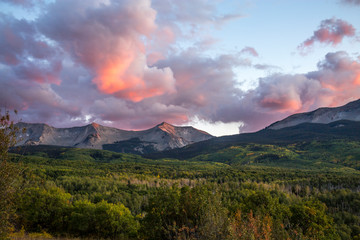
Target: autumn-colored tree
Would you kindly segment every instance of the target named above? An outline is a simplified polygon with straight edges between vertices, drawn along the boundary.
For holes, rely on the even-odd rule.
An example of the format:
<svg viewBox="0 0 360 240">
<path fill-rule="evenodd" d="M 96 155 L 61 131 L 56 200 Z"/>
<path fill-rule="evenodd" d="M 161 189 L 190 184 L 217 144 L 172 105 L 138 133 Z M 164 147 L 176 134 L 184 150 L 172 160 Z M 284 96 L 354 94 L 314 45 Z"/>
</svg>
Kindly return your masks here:
<svg viewBox="0 0 360 240">
<path fill-rule="evenodd" d="M 230 225 L 232 235 L 232 239 L 237 240 L 247 240 L 251 239 L 264 240 L 268 240 L 272 239 L 272 221 L 271 217 L 267 215 L 263 217 L 259 216 L 254 216 L 252 210 L 248 213 L 247 218 L 242 217 L 241 211 L 239 209 L 235 215 Z"/>
</svg>

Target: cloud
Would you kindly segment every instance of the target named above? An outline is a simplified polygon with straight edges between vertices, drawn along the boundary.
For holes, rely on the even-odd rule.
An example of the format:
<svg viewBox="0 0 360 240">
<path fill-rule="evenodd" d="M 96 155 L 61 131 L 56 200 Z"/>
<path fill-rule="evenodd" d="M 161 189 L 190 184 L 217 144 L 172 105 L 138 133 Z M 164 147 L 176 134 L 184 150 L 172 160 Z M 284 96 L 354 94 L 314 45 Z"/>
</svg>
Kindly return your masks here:
<svg viewBox="0 0 360 240">
<path fill-rule="evenodd" d="M 296 112 L 301 110 L 303 106 L 303 103 L 310 99 L 314 99 L 319 91 L 321 87 L 319 82 L 309 79 L 302 75 L 274 75 L 268 78 L 260 79 L 259 85 L 257 89 L 257 95 L 255 99 L 259 106 L 263 108 L 271 111 L 280 112 Z"/>
<path fill-rule="evenodd" d="M 349 57 L 348 53 L 341 51 L 333 53 L 329 53 L 325 56 L 325 60 L 318 63 L 318 71 L 308 73 L 307 76 L 313 78 L 318 79 L 324 88 L 327 88 L 335 92 L 342 93 L 344 99 L 346 96 L 346 94 L 353 90 L 358 90 L 360 85 L 359 81 L 360 71 L 360 62 Z"/>
<path fill-rule="evenodd" d="M 30 7 L 34 6 L 34 4 L 33 0 L 1 0 L 4 2 L 14 5 L 18 5 L 24 7 Z M 39 1 L 41 0 L 36 0 Z"/>
<path fill-rule="evenodd" d="M 11 16 L 0 15 L 0 63 L 11 68 L 7 70 L 13 72 L 14 78 L 41 83 L 51 83 L 58 84 L 62 81 L 58 77 L 62 67 L 61 54 L 57 49 L 51 46 L 45 41 L 37 37 L 37 32 L 35 27 L 30 23 L 24 20 L 19 20 Z"/>
<path fill-rule="evenodd" d="M 276 69 L 280 70 L 281 68 L 277 66 L 266 64 L 255 64 L 252 66 L 256 69 L 261 70 Z"/>
<path fill-rule="evenodd" d="M 163 121 L 178 125 L 182 125 L 187 123 L 196 116 L 200 119 L 212 122 L 218 119 L 217 112 L 223 105 L 234 104 L 242 92 L 238 89 L 234 88 L 236 81 L 236 77 L 233 71 L 233 68 L 242 64 L 235 55 L 221 55 L 214 58 L 206 57 L 202 56 L 197 52 L 190 50 L 157 62 L 155 67 L 160 69 L 171 68 L 174 74 L 176 81 L 176 87 L 177 91 L 173 93 L 161 95 L 138 102 L 129 101 L 112 96 L 110 97 L 96 99 L 86 111 L 88 115 L 96 116 L 95 121 L 109 125 L 131 129 L 143 129 L 151 127 Z"/>
<path fill-rule="evenodd" d="M 203 109 L 208 112 L 212 111 L 212 107 L 208 108 L 206 106 L 217 106 L 216 102 L 220 102 L 227 95 L 237 94 L 239 90 L 233 88 L 236 83 L 236 78 L 232 68 L 244 64 L 242 60 L 238 59 L 236 55 L 221 55 L 214 58 L 199 56 L 197 52 L 196 52 L 190 50 L 177 55 L 172 56 L 166 60 L 159 61 L 158 65 L 161 67 L 168 67 L 173 70 L 176 80 L 177 93 L 169 97 L 168 100 L 171 104 L 183 106 L 199 112 Z"/>
<path fill-rule="evenodd" d="M 106 123 L 106 125 L 111 125 L 115 127 L 120 127 L 124 129 L 138 129 L 138 130 L 150 128 L 158 124 L 162 121 L 164 121 L 179 125 L 186 123 L 188 120 L 188 110 L 183 107 L 179 106 L 165 104 L 158 101 L 143 101 L 140 103 L 129 102 L 113 97 L 110 97 L 96 100 L 89 110 L 89 114 L 95 116 L 94 121 L 101 123 Z M 118 109 L 115 112 L 114 109 Z"/>
<path fill-rule="evenodd" d="M 258 57 L 259 55 L 258 53 L 254 48 L 250 47 L 244 47 L 240 52 L 240 54 L 248 54 L 254 57 Z"/>
<path fill-rule="evenodd" d="M 158 25 L 170 28 L 177 39 L 187 40 L 191 39 L 198 43 L 203 42 L 203 38 L 208 39 L 207 34 L 210 28 L 220 28 L 225 24 L 229 22 L 243 17 L 243 15 L 238 13 L 238 9 L 234 3 L 233 12 L 225 13 L 221 11 L 219 5 L 221 1 L 192 0 L 190 5 L 187 1 L 169 0 L 165 1 L 161 0 L 153 0 L 152 5 L 157 12 L 157 17 L 156 22 Z"/>
<path fill-rule="evenodd" d="M 103 1 L 99 0 L 85 1 L 76 1 L 65 0 L 51 2 L 42 6 L 44 11 L 34 20 L 24 19 L 20 20 L 6 15 L 0 15 L 0 72 L 2 76 L 1 105 L 21 110 L 23 121 L 33 121 L 45 122 L 58 126 L 72 126 L 90 121 L 97 121 L 118 127 L 139 128 L 147 128 L 165 120 L 175 124 L 184 124 L 199 110 L 203 108 L 203 117 L 212 111 L 210 105 L 216 106 L 216 100 L 223 98 L 222 94 L 233 94 L 234 77 L 232 66 L 250 64 L 232 55 L 222 55 L 215 58 L 201 56 L 200 48 L 184 51 L 173 50 L 170 45 L 182 35 L 178 32 L 182 23 L 210 24 L 215 25 L 228 21 L 237 16 L 216 14 L 216 18 L 210 18 L 215 10 L 214 4 L 200 1 L 193 2 L 203 11 L 195 11 L 194 14 L 182 13 L 170 24 L 162 22 L 161 16 L 156 20 L 157 12 L 148 0 L 130 1 Z M 175 1 L 170 4 L 182 9 L 187 9 L 188 5 Z M 198 43 L 205 47 L 214 40 Z"/>
<path fill-rule="evenodd" d="M 55 92 L 53 90 L 49 84 L 41 84 L 24 80 L 15 79 L 13 75 L 8 74 L 4 71 L 0 71 L 1 75 L 7 78 L 7 81 L 1 81 L 0 98 L 0 107 L 16 109 L 20 111 L 22 120 L 30 122 L 46 122 L 57 121 L 61 122 L 65 119 L 69 120 L 69 116 L 75 116 L 80 115 L 80 110 L 78 106 L 74 106 L 71 102 L 63 99 Z"/>
<path fill-rule="evenodd" d="M 314 31 L 313 36 L 306 40 L 299 46 L 299 50 L 304 50 L 312 46 L 317 42 L 328 44 L 332 44 L 334 46 L 338 44 L 342 41 L 344 37 L 355 37 L 355 28 L 350 24 L 340 19 L 333 18 L 331 19 L 327 19 L 322 21 L 320 25 L 318 30 Z"/>
<path fill-rule="evenodd" d="M 224 14 L 220 13 L 217 7 L 218 1 L 193 0 L 190 5 L 187 1 L 170 0 L 168 1 L 157 0 L 153 0 L 152 4 L 156 10 L 157 9 L 159 15 L 158 22 L 183 23 L 190 23 L 194 26 L 206 25 L 210 24 L 221 25 L 229 21 L 243 17 L 243 14 L 233 13 L 228 13 Z"/>
<path fill-rule="evenodd" d="M 100 0 L 79 1 L 62 0 L 45 3 L 43 10 L 35 20 L 24 19 L 20 20 L 4 14 L 0 15 L 0 106 L 19 109 L 22 120 L 32 122 L 44 122 L 60 127 L 79 125 L 95 121 L 105 125 L 129 129 L 143 129 L 151 127 L 163 121 L 178 125 L 186 124 L 196 119 L 200 122 L 233 124 L 243 122 L 242 131 L 254 131 L 295 112 L 312 110 L 321 106 L 335 106 L 357 98 L 360 94 L 360 58 L 353 59 L 345 52 L 328 53 L 318 64 L 316 71 L 299 74 L 272 74 L 258 80 L 258 86 L 248 91 L 239 90 L 239 70 L 245 67 L 265 70 L 277 67 L 267 64 L 253 64 L 250 59 L 259 55 L 253 47 L 244 47 L 241 51 L 228 54 L 208 54 L 204 51 L 217 40 L 196 31 L 220 25 L 236 16 L 220 13 L 216 7 L 217 2 L 196 0 L 190 5 L 180 1 L 155 1 L 152 6 L 149 0 L 124 0 L 120 1 Z M 193 34 L 192 43 L 180 47 L 177 41 Z M 339 21 L 333 20 L 336 27 Z"/>
<path fill-rule="evenodd" d="M 48 59 L 54 56 L 55 52 L 54 48 L 52 47 L 46 42 L 36 37 L 36 30 L 32 23 L 27 21 L 23 19 L 19 20 L 11 16 L 0 14 L 0 63 L 8 65 L 17 65 L 29 60 L 29 58 L 36 60 L 41 60 Z"/>
<path fill-rule="evenodd" d="M 165 59 L 167 56 L 176 54 L 187 49 L 186 45 L 190 45 L 198 51 L 203 52 L 210 49 L 216 43 L 220 41 L 209 35 L 209 30 L 214 28 L 218 30 L 227 23 L 243 17 L 243 15 L 238 13 L 239 11 L 235 3 L 231 13 L 221 11 L 219 7 L 222 1 L 214 1 L 192 0 L 190 5 L 188 2 L 173 0 L 152 0 L 151 4 L 157 13 L 156 18 L 157 30 L 146 43 L 146 47 L 151 50 L 148 56 L 148 63 L 152 65 L 161 59 Z M 178 42 L 185 42 L 185 46 L 181 43 Z"/>
<path fill-rule="evenodd" d="M 199 41 L 194 44 L 198 49 L 199 47 L 199 50 L 204 50 L 208 49 L 216 43 L 220 41 L 218 39 L 214 39 L 214 38 L 209 37 L 204 39 L 203 39 Z"/>
<path fill-rule="evenodd" d="M 341 0 L 342 3 L 354 5 L 360 5 L 360 0 Z"/>
<path fill-rule="evenodd" d="M 145 47 L 141 39 L 148 37 L 158 28 L 155 23 L 156 11 L 152 9 L 149 0 L 129 1 L 114 1 L 107 3 L 99 3 L 95 1 L 75 1 L 65 0 L 56 2 L 50 6 L 46 14 L 39 19 L 38 27 L 43 34 L 50 39 L 57 42 L 61 48 L 69 53 L 74 61 L 87 67 L 94 75 L 92 80 L 101 92 L 137 102 L 147 98 L 175 91 L 174 85 L 175 81 L 172 75 L 171 69 L 159 69 L 147 66 Z M 68 9 L 71 4 L 71 10 Z"/>
<path fill-rule="evenodd" d="M 291 114 L 313 110 L 320 107 L 327 106 L 338 106 L 359 98 L 360 94 L 360 63 L 359 59 L 353 59 L 345 52 L 341 52 L 328 53 L 323 61 L 318 62 L 318 70 L 308 73 L 291 75 L 289 74 L 276 74 L 260 79 L 258 87 L 243 94 L 243 98 L 238 103 L 239 111 L 233 110 L 234 114 L 226 113 L 232 109 L 222 110 L 221 114 L 228 117 L 223 121 L 232 121 L 236 119 L 244 122 L 245 124 L 240 131 L 252 131 L 257 130 L 271 123 L 276 120 L 279 120 Z"/>
</svg>

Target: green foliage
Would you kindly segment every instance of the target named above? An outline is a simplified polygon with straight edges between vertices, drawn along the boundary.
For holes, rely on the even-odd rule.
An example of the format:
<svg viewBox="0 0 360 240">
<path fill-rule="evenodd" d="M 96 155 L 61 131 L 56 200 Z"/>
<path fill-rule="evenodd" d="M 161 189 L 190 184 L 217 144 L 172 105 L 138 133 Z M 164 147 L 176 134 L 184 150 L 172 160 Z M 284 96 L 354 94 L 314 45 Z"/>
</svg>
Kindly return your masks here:
<svg viewBox="0 0 360 240">
<path fill-rule="evenodd" d="M 16 151 L 9 156 L 16 167 L 20 159 L 16 153 L 25 152 L 20 162 L 26 169 L 21 176 L 21 180 L 29 186 L 23 193 L 19 193 L 17 230 L 23 226 L 27 232 L 47 232 L 54 236 L 67 236 L 84 238 L 137 239 L 355 239 L 360 236 L 359 188 L 360 174 L 358 167 L 359 141 L 319 141 L 276 144 L 240 144 L 221 149 L 186 160 L 168 159 L 147 159 L 137 155 L 116 153 L 108 151 L 42 146 L 30 147 Z"/>
<path fill-rule="evenodd" d="M 1 141 L 0 148 L 0 160 L 4 162 L 7 158 L 8 150 L 16 144 L 16 135 L 19 131 L 19 130 L 11 119 L 9 111 L 6 111 L 3 115 L 0 109 L 0 143 Z M 15 114 L 17 113 L 15 110 Z"/>
<path fill-rule="evenodd" d="M 56 187 L 51 187 L 45 188 L 38 187 L 34 188 L 28 188 L 21 196 L 18 206 L 19 226 L 24 227 L 27 231 L 34 232 L 49 232 L 57 234 L 70 232 L 75 236 L 86 237 L 108 237 L 112 239 L 124 239 L 136 237 L 139 226 L 139 224 L 131 213 L 130 210 L 120 203 L 114 204 L 102 201 L 95 204 L 85 200 L 71 202 L 72 196 L 61 189 Z"/>
<path fill-rule="evenodd" d="M 70 198 L 71 200 L 71 195 L 59 188 L 55 187 L 49 187 L 48 189 L 37 187 L 33 187 L 25 190 L 19 198 L 18 209 L 18 213 L 20 224 L 23 227 L 28 231 L 35 232 L 40 232 L 44 231 L 57 233 L 67 228 L 67 217 L 71 209 Z"/>
<path fill-rule="evenodd" d="M 246 165 L 259 166 L 273 166 L 287 168 L 314 169 L 330 169 L 334 168 L 339 169 L 348 169 L 352 168 L 358 170 L 360 169 L 360 142 L 354 141 L 337 140 L 335 141 L 314 141 L 310 143 L 304 142 L 289 144 L 274 145 L 266 144 L 243 144 L 241 145 L 228 147 L 212 153 L 199 155 L 191 159 L 194 161 L 201 161 L 220 162 L 239 167 Z"/>
<path fill-rule="evenodd" d="M 124 239 L 130 237 L 136 237 L 139 226 L 139 224 L 124 205 L 120 204 L 113 204 L 102 201 L 96 204 L 94 204 L 88 201 L 75 201 L 69 219 L 70 232 L 71 232 L 75 235 L 92 237 L 104 237 L 114 239 Z"/>
<path fill-rule="evenodd" d="M 310 143 L 315 140 L 323 142 L 334 142 L 338 141 L 351 142 L 360 142 L 360 121 L 354 121 L 342 120 L 327 124 L 305 123 L 294 126 L 276 130 L 266 129 L 253 133 L 247 133 L 216 138 L 192 144 L 185 147 L 180 150 L 177 149 L 145 155 L 150 158 L 166 158 L 189 159 L 201 155 L 211 154 L 233 146 L 240 146 L 250 144 L 267 145 L 282 145 L 284 146 L 293 144 Z"/>
<path fill-rule="evenodd" d="M 16 178 L 19 173 L 17 167 L 7 161 L 8 159 L 8 149 L 16 145 L 16 135 L 20 130 L 16 127 L 14 123 L 11 119 L 9 111 L 7 111 L 3 115 L 0 109 L 0 239 L 4 238 L 8 235 L 11 224 L 11 219 L 13 215 L 13 203 L 15 194 L 17 190 L 16 183 Z M 15 114 L 17 113 L 15 110 Z"/>
<path fill-rule="evenodd" d="M 1 161 L 0 164 L 0 239 L 4 238 L 8 235 L 11 224 L 10 219 L 11 221 L 14 211 L 14 207 L 13 203 L 15 194 L 17 189 L 16 188 L 16 178 L 18 171 L 16 167 L 12 164 L 6 161 Z"/>
<path fill-rule="evenodd" d="M 171 188 L 163 187 L 159 189 L 153 197 L 149 199 L 149 202 L 145 210 L 147 213 L 142 222 L 142 231 L 145 239 L 223 239 L 228 235 L 227 222 L 227 210 L 222 206 L 219 194 L 204 186 L 195 187 L 191 189 L 188 187 L 179 188 L 174 186 Z"/>
<path fill-rule="evenodd" d="M 332 227 L 333 222 L 331 218 L 326 214 L 326 205 L 316 200 L 306 201 L 295 204 L 290 207 L 291 215 L 290 222 L 296 230 L 298 228 L 304 237 L 312 239 L 339 239 L 339 236 L 337 235 Z"/>
</svg>

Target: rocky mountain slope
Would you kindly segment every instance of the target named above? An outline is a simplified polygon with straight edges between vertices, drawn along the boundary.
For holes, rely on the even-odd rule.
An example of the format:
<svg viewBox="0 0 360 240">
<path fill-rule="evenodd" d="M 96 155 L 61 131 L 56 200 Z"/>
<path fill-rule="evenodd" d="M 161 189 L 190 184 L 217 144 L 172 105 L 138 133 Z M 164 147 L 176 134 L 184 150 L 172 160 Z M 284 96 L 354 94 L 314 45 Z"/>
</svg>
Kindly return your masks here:
<svg viewBox="0 0 360 240">
<path fill-rule="evenodd" d="M 349 103 L 343 106 L 332 108 L 320 108 L 311 112 L 301 113 L 292 115 L 280 121 L 274 123 L 269 126 L 268 129 L 278 130 L 287 127 L 295 126 L 302 123 L 319 123 L 326 124 L 337 121 L 341 120 L 360 121 L 360 99 Z"/>
<path fill-rule="evenodd" d="M 203 154 L 211 154 L 226 148 L 234 146 L 241 146 L 249 144 L 282 145 L 301 143 L 310 143 L 313 141 L 356 141 L 360 141 L 360 121 L 341 120 L 326 124 L 314 123 L 302 123 L 298 125 L 276 130 L 268 129 L 264 129 L 260 131 L 252 133 L 245 133 L 234 135 L 214 138 L 201 142 L 192 144 L 182 148 L 171 149 L 163 152 L 156 152 L 145 154 L 146 158 L 158 159 L 163 158 L 188 159 Z"/>
<path fill-rule="evenodd" d="M 349 103 L 343 106 L 332 108 L 320 108 L 314 111 L 292 115 L 281 121 L 275 122 L 268 127 L 257 132 L 239 134 L 214 138 L 179 149 L 171 149 L 167 151 L 151 153 L 144 155 L 148 158 L 165 158 L 188 159 L 203 154 L 210 154 L 229 147 L 247 144 L 277 144 L 281 145 L 288 144 L 292 144 L 301 142 L 324 141 L 331 141 L 335 140 L 346 141 L 360 141 L 360 99 Z"/>
<path fill-rule="evenodd" d="M 142 131 L 128 131 L 104 126 L 94 123 L 82 127 L 62 128 L 57 128 L 44 124 L 33 124 L 20 122 L 16 124 L 20 128 L 26 128 L 26 133 L 18 136 L 18 145 L 46 145 L 65 146 L 83 148 L 103 149 L 103 146 L 116 146 L 121 149 L 122 144 L 129 146 L 128 142 L 137 142 L 135 149 L 123 148 L 127 152 L 133 152 L 142 153 L 149 148 L 153 151 L 161 151 L 185 146 L 189 144 L 213 138 L 210 134 L 192 127 L 177 127 L 164 122 L 150 129 Z"/>
</svg>

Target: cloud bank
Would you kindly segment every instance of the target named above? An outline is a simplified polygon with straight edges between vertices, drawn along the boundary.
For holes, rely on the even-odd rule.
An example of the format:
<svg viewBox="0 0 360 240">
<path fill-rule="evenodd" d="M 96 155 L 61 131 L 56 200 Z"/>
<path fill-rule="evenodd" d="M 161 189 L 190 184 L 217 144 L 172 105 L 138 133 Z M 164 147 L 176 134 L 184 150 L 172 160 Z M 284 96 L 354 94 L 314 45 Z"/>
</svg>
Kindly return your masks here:
<svg viewBox="0 0 360 240">
<path fill-rule="evenodd" d="M 259 79 L 256 87 L 245 92 L 239 88 L 239 77 L 236 70 L 240 68 L 267 69 L 276 67 L 270 64 L 254 64 L 246 56 L 257 59 L 259 55 L 255 48 L 247 46 L 238 52 L 210 55 L 204 54 L 204 50 L 211 46 L 217 40 L 201 36 L 202 31 L 209 26 L 216 28 L 233 19 L 240 18 L 239 14 L 222 14 L 217 11 L 215 2 L 196 0 L 191 7 L 182 1 L 118 0 L 62 0 L 43 5 L 43 12 L 34 20 L 20 19 L 0 13 L 0 107 L 19 109 L 21 120 L 31 122 L 43 122 L 59 127 L 81 125 L 94 121 L 106 125 L 127 129 L 144 129 L 165 121 L 178 125 L 188 123 L 193 119 L 213 123 L 239 123 L 242 132 L 258 130 L 273 122 L 296 112 L 306 111 L 322 106 L 335 106 L 356 99 L 360 94 L 360 59 L 351 57 L 347 52 L 328 53 L 318 64 L 316 71 L 299 74 L 273 74 Z M 317 41 L 336 45 L 345 36 L 352 36 L 354 30 L 350 24 L 336 19 L 330 19 L 322 22 L 320 27 L 308 41 L 307 46 Z M 194 44 L 183 47 L 176 44 L 179 39 L 184 39 L 194 35 Z M 12 2 L 23 5 L 24 1 Z"/>
<path fill-rule="evenodd" d="M 302 74 L 288 75 L 290 74 L 275 74 L 265 78 L 260 79 L 258 87 L 244 94 L 243 98 L 240 102 L 239 106 L 247 106 L 247 109 L 242 109 L 245 113 L 234 117 L 246 123 L 243 130 L 252 131 L 267 125 L 273 121 L 280 119 L 294 113 L 312 110 L 322 106 L 338 106 L 346 103 L 349 101 L 358 99 L 360 95 L 360 63 L 359 59 L 353 59 L 345 52 L 341 52 L 328 53 L 323 60 L 318 63 L 318 70 Z M 250 120 L 262 115 L 258 123 L 251 122 Z"/>
</svg>

